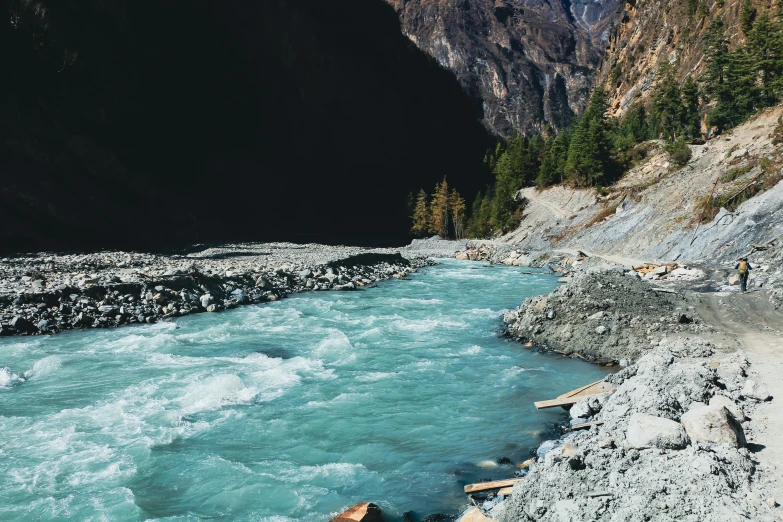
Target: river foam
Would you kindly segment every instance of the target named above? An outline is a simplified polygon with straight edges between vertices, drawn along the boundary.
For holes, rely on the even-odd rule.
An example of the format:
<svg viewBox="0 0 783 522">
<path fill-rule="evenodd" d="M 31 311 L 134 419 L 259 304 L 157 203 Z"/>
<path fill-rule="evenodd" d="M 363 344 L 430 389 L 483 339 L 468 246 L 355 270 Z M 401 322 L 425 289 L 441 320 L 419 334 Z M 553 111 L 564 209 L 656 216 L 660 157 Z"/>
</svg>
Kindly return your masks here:
<svg viewBox="0 0 783 522">
<path fill-rule="evenodd" d="M 105 520 L 178 520 L 204 518 L 282 522 L 326 520 L 361 499 L 379 503 L 391 521 L 401 520 L 402 511 L 422 513 L 457 511 L 464 501 L 462 484 L 491 475 L 510 476 L 514 467 L 496 464 L 500 456 L 523 460 L 562 412 L 535 412 L 528 403 L 597 379 L 598 370 L 586 364 L 529 352 L 498 337 L 500 309 L 515 307 L 525 296 L 550 291 L 555 279 L 540 274 L 524 275 L 514 267 L 481 268 L 479 264 L 450 261 L 414 274 L 409 282 L 384 282 L 377 288 L 348 293 L 315 293 L 217 314 L 202 314 L 155 325 L 76 332 L 44 338 L 0 340 L 4 357 L 0 378 L 0 520 L 54 519 Z"/>
</svg>

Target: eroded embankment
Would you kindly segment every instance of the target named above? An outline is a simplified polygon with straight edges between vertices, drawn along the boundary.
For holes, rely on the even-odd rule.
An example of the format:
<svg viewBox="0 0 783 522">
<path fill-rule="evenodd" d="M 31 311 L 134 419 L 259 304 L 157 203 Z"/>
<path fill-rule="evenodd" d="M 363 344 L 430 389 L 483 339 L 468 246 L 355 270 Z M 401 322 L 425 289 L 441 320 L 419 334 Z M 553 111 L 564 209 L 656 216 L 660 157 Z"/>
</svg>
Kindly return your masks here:
<svg viewBox="0 0 783 522">
<path fill-rule="evenodd" d="M 491 514 L 501 522 L 540 521 L 579 521 L 602 520 L 633 522 L 641 520 L 719 522 L 746 520 L 762 521 L 774 519 L 774 507 L 768 503 L 770 486 L 765 477 L 757 474 L 758 461 L 745 445 L 741 422 L 758 400 L 765 399 L 765 392 L 745 378 L 749 363 L 742 353 L 718 356 L 709 343 L 695 338 L 664 342 L 633 365 L 607 379 L 617 389 L 609 394 L 585 399 L 572 408 L 572 415 L 585 415 L 589 420 L 604 422 L 588 431 L 571 432 L 562 439 L 543 444 L 538 452 L 539 460 L 523 480 L 515 486 L 510 497 Z"/>
<path fill-rule="evenodd" d="M 528 298 L 519 308 L 503 315 L 507 334 L 519 341 L 596 362 L 628 362 L 638 359 L 645 351 L 658 344 L 666 336 L 676 334 L 692 334 L 705 329 L 682 296 L 657 289 L 636 277 L 618 272 L 594 272 L 576 275 L 572 280 L 547 295 Z"/>
<path fill-rule="evenodd" d="M 709 522 L 778 520 L 773 479 L 753 452 L 757 449 L 746 441 L 745 430 L 757 407 L 770 398 L 764 387 L 748 378 L 751 363 L 737 345 L 719 347 L 696 335 L 707 329 L 680 295 L 655 291 L 650 283 L 618 272 L 582 273 L 548 295 L 530 298 L 517 310 L 506 315 L 509 332 L 519 340 L 542 344 L 565 353 L 595 360 L 624 360 L 630 365 L 605 379 L 615 388 L 612 392 L 584 398 L 570 409 L 571 423 L 598 422 L 587 430 L 567 432 L 561 439 L 544 442 L 537 451 L 538 460 L 508 496 L 484 504 L 487 515 L 501 522 L 609 520 L 615 522 L 634 522 L 640 520 Z"/>
<path fill-rule="evenodd" d="M 292 293 L 315 290 L 351 290 L 393 277 L 400 278 L 430 263 L 425 257 L 409 253 L 405 258 L 395 250 L 284 244 L 233 245 L 174 256 L 124 252 L 108 252 L 68 255 L 45 254 L 3 259 L 0 263 L 0 335 L 55 333 L 76 328 L 102 328 L 138 323 L 151 323 L 170 318 L 203 312 L 215 312 L 247 304 L 273 301 Z"/>
</svg>

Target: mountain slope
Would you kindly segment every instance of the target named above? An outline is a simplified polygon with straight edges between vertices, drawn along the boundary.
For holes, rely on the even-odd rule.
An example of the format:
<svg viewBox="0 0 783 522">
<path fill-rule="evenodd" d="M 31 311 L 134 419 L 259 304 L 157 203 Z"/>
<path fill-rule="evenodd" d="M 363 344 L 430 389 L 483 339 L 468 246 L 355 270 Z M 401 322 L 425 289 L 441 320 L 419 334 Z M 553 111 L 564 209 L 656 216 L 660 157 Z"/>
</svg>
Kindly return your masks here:
<svg viewBox="0 0 783 522">
<path fill-rule="evenodd" d="M 668 61 L 675 65 L 681 82 L 691 75 L 697 80 L 704 69 L 704 34 L 711 21 L 719 16 L 723 18 L 729 42 L 735 45 L 746 39 L 740 27 L 740 14 L 744 0 L 723 0 L 719 1 L 703 0 L 678 1 L 666 0 L 630 0 L 624 6 L 616 26 L 610 33 L 605 58 L 596 77 L 596 83 L 605 87 L 608 94 L 613 115 L 620 116 L 636 101 L 648 101 L 655 81 L 656 72 L 662 62 Z M 759 10 L 770 9 L 773 2 L 766 0 L 752 0 L 752 4 Z"/>
<path fill-rule="evenodd" d="M 617 0 L 431 0 L 387 0 L 396 10 L 401 21 L 403 32 L 419 47 L 435 58 L 443 66 L 454 72 L 467 92 L 482 105 L 486 126 L 496 133 L 509 136 L 515 129 L 525 132 L 540 131 L 550 124 L 556 129 L 563 129 L 586 105 L 593 74 L 599 64 L 605 47 L 609 29 L 617 14 Z"/>
<path fill-rule="evenodd" d="M 197 241 L 258 240 L 317 240 L 322 242 L 401 243 L 408 238 L 406 194 L 419 187 L 429 188 L 444 177 L 468 196 L 483 186 L 481 158 L 492 140 L 480 123 L 480 114 L 453 76 L 402 36 L 394 10 L 380 0 L 348 0 L 331 5 L 321 1 L 234 3 L 203 1 L 191 3 L 164 2 L 13 0 L 0 9 L 0 44 L 14 52 L 0 53 L 4 75 L 0 91 L 0 250 L 100 247 L 157 248 Z"/>
<path fill-rule="evenodd" d="M 713 263 L 717 261 L 728 263 L 750 250 L 752 244 L 763 244 L 783 234 L 783 185 L 780 173 L 783 166 L 783 137 L 780 133 L 783 105 L 763 111 L 744 124 L 702 145 L 691 146 L 693 157 L 684 168 L 674 169 L 659 144 L 652 142 L 650 155 L 627 173 L 620 181 L 600 194 L 593 189 L 575 189 L 559 185 L 542 191 L 531 188 L 522 191 L 528 202 L 519 228 L 502 239 L 530 251 L 557 249 L 571 249 L 652 261 Z M 713 200 L 717 206 L 708 209 L 704 207 L 705 200 Z M 743 200 L 747 190 L 756 195 Z"/>
</svg>

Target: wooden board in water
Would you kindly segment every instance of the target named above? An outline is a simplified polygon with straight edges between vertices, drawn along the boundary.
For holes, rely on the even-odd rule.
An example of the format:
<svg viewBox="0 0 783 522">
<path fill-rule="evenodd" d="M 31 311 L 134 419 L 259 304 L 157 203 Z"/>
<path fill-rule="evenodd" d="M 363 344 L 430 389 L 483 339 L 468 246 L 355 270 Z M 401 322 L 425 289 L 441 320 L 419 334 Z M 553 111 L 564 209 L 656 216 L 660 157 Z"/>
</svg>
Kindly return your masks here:
<svg viewBox="0 0 783 522">
<path fill-rule="evenodd" d="M 523 479 L 519 478 L 513 478 L 515 479 L 510 479 L 486 482 L 471 484 L 464 486 L 465 493 L 471 493 L 512 486 Z"/>
<path fill-rule="evenodd" d="M 542 401 L 538 401 L 534 403 L 537 409 L 552 408 L 552 407 L 573 405 L 584 397 L 608 392 L 615 389 L 610 384 L 604 381 L 597 381 L 566 393 L 555 399 Z"/>
</svg>

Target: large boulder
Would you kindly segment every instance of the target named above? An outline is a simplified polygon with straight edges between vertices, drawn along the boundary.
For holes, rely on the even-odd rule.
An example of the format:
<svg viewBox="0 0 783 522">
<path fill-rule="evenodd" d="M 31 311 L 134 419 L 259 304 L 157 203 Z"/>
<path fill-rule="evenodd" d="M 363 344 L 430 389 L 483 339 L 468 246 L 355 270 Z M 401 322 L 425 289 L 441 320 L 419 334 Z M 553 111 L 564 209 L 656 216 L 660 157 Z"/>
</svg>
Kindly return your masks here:
<svg viewBox="0 0 783 522">
<path fill-rule="evenodd" d="M 631 416 L 626 435 L 629 444 L 636 448 L 656 448 L 681 449 L 687 446 L 688 438 L 685 430 L 681 424 L 673 420 L 641 413 L 636 413 Z"/>
<path fill-rule="evenodd" d="M 746 441 L 743 430 L 740 423 L 726 407 L 718 404 L 690 410 L 682 416 L 681 422 L 687 434 L 692 441 L 706 443 L 727 445 L 733 447 L 743 447 Z"/>
<path fill-rule="evenodd" d="M 24 318 L 20 316 L 15 316 L 10 322 L 10 326 L 14 328 L 17 332 L 22 333 L 32 333 L 37 329 L 31 322 Z"/>
<path fill-rule="evenodd" d="M 380 508 L 375 504 L 364 502 L 359 502 L 343 513 L 332 519 L 331 522 L 384 522 Z"/>
<path fill-rule="evenodd" d="M 741 406 L 733 400 L 728 397 L 721 395 L 715 395 L 710 399 L 709 404 L 711 406 L 722 406 L 726 408 L 738 421 L 743 421 L 745 417 L 743 412 Z"/>
</svg>

